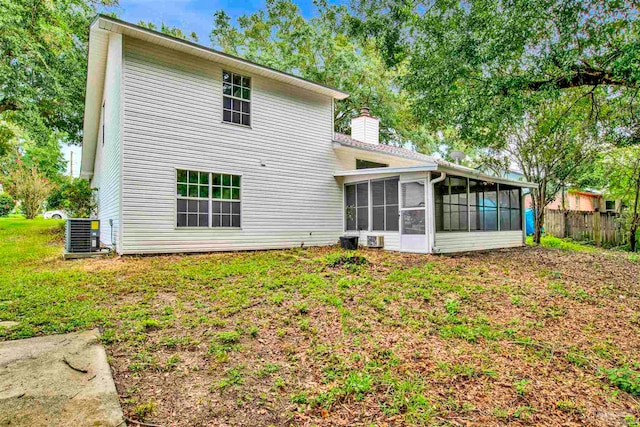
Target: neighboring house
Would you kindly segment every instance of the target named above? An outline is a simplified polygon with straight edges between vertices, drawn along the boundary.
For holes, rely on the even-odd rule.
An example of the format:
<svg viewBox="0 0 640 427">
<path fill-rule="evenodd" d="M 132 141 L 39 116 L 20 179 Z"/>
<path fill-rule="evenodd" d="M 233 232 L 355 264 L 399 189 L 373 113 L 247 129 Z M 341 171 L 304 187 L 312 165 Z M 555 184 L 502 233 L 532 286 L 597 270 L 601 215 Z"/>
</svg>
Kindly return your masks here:
<svg viewBox="0 0 640 427">
<path fill-rule="evenodd" d="M 582 190 L 568 189 L 563 192 L 559 192 L 556 197 L 547 207 L 547 209 L 558 210 L 578 211 L 585 212 L 617 212 L 620 207 L 620 201 L 606 199 L 600 191 L 594 190 Z M 531 207 L 531 202 L 528 197 L 525 204 L 526 208 Z"/>
<path fill-rule="evenodd" d="M 614 212 L 619 213 L 624 207 L 620 199 L 615 200 L 606 198 L 601 191 L 589 189 L 581 190 L 566 188 L 563 192 L 559 192 L 553 201 L 546 206 L 546 209 L 555 210 L 561 210 L 581 212 Z M 530 194 L 525 197 L 525 209 L 530 209 L 533 205 Z M 517 172 L 512 173 L 517 174 Z"/>
<path fill-rule="evenodd" d="M 384 249 L 422 253 L 449 252 L 519 246 L 524 244 L 521 190 L 534 184 L 490 177 L 479 172 L 401 148 L 378 143 L 378 120 L 366 111 L 352 121 L 352 136 L 333 133 L 334 100 L 347 98 L 346 93 L 207 48 L 101 15 L 91 26 L 81 174 L 98 190 L 98 216 L 101 221 L 101 241 L 121 254 L 266 249 L 335 244 L 341 235 L 359 235 L 361 244 L 367 244 L 366 236 L 384 236 Z"/>
</svg>

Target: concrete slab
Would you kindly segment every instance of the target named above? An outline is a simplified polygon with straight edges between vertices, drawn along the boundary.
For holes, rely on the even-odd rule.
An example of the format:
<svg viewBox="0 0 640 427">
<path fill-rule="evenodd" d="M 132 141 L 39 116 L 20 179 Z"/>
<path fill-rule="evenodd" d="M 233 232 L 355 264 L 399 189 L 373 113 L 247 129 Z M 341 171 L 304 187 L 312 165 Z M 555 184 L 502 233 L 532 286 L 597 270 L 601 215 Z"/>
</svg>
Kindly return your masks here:
<svg viewBox="0 0 640 427">
<path fill-rule="evenodd" d="M 126 426 L 105 351 L 98 339 L 99 330 L 85 332 L 33 338 L 0 343 L 0 426 L 59 427 L 71 427 L 100 426 L 107 427 Z"/>
<path fill-rule="evenodd" d="M 67 252 L 66 249 L 63 253 L 63 259 L 66 260 L 80 259 L 93 258 L 102 258 L 111 255 L 111 252 L 107 250 L 103 250 L 96 252 Z"/>
</svg>

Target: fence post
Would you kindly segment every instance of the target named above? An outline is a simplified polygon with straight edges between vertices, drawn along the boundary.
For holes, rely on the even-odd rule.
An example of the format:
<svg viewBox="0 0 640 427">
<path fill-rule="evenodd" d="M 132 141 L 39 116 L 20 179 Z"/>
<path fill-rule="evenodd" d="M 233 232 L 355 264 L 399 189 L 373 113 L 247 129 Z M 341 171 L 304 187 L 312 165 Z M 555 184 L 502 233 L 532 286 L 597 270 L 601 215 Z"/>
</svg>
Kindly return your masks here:
<svg viewBox="0 0 640 427">
<path fill-rule="evenodd" d="M 597 246 L 601 246 L 602 241 L 601 236 L 601 215 L 600 210 L 596 210 L 593 214 L 593 230 L 595 245 Z"/>
</svg>

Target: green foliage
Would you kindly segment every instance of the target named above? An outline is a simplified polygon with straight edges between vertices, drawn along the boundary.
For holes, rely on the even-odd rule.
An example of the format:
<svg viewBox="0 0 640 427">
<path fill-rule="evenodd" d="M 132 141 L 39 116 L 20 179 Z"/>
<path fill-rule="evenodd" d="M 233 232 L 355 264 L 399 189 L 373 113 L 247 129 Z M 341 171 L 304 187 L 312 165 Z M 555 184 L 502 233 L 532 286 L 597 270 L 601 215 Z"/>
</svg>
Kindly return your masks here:
<svg viewBox="0 0 640 427">
<path fill-rule="evenodd" d="M 162 22 L 159 29 L 154 23 L 150 22 L 143 21 L 139 21 L 138 24 L 140 26 L 151 30 L 158 31 L 171 36 L 177 38 L 193 42 L 198 42 L 198 37 L 196 33 L 192 32 L 189 34 L 185 34 L 180 28 L 176 27 L 169 26 Z"/>
<path fill-rule="evenodd" d="M 328 254 L 325 258 L 325 264 L 330 267 L 351 266 L 356 266 L 361 265 L 368 264 L 368 260 L 363 256 L 355 254 L 335 253 L 336 252 Z"/>
<path fill-rule="evenodd" d="M 79 218 L 87 218 L 92 216 L 96 209 L 96 201 L 94 195 L 95 189 L 91 188 L 88 180 L 78 178 L 74 178 L 69 180 L 64 180 L 57 188 L 52 191 L 47 200 L 47 209 L 51 210 L 58 209 L 62 209 L 66 211 L 70 217 Z"/>
<path fill-rule="evenodd" d="M 355 6 L 356 16 L 349 20 L 351 34 L 374 38 L 383 58 L 389 66 L 406 67 L 407 71 L 402 80 L 402 87 L 413 95 L 418 116 L 435 130 L 448 125 L 458 126 L 463 139 L 482 145 L 502 140 L 511 133 L 509 127 L 524 120 L 527 114 L 559 96 L 560 92 L 578 90 L 597 109 L 628 89 L 632 94 L 640 80 L 640 46 L 638 42 L 638 16 L 633 2 L 589 0 L 569 2 L 560 0 L 535 0 L 524 2 L 507 2 L 500 0 L 436 1 L 425 7 L 423 3 L 400 0 L 359 0 Z"/>
<path fill-rule="evenodd" d="M 350 133 L 350 119 L 358 115 L 361 107 L 366 106 L 371 108 L 372 114 L 380 118 L 381 139 L 384 143 L 413 141 L 430 151 L 436 146 L 415 118 L 408 97 L 402 92 L 397 90 L 396 81 L 401 74 L 400 70 L 392 70 L 386 67 L 373 42 L 356 40 L 347 34 L 344 20 L 349 18 L 346 7 L 330 5 L 323 1 L 317 3 L 317 15 L 309 19 L 303 17 L 298 6 L 290 0 L 269 0 L 265 9 L 249 15 L 241 15 L 234 24 L 227 13 L 221 10 L 214 14 L 214 27 L 210 35 L 213 45 L 228 53 L 240 56 L 267 66 L 343 90 L 351 94 L 347 99 L 336 102 L 335 115 L 335 131 Z"/>
<path fill-rule="evenodd" d="M 38 170 L 35 166 L 30 168 L 21 162 L 7 177 L 7 181 L 5 183 L 6 191 L 16 199 L 20 201 L 22 210 L 27 219 L 32 219 L 36 217 L 42 209 L 43 204 L 51 191 L 51 183 Z"/>
<path fill-rule="evenodd" d="M 618 368 L 606 369 L 602 370 L 608 379 L 613 385 L 630 394 L 636 396 L 640 396 L 640 372 L 632 369 L 628 366 L 624 366 Z"/>
<path fill-rule="evenodd" d="M 15 206 L 15 203 L 12 197 L 8 194 L 4 193 L 0 193 L 0 217 L 4 217 L 11 213 Z"/>
<path fill-rule="evenodd" d="M 541 239 L 541 246 L 549 248 L 555 248 L 569 251 L 582 252 L 594 252 L 598 250 L 596 247 L 581 243 L 573 240 L 569 238 L 560 238 L 550 235 L 543 235 Z M 533 240 L 530 235 L 527 239 L 527 244 L 533 244 Z"/>
<path fill-rule="evenodd" d="M 110 0 L 86 1 L 82 0 L 26 1 L 9 0 L 0 2 L 0 116 L 24 129 L 34 143 L 46 145 L 61 140 L 79 144 L 81 136 L 85 85 L 86 79 L 88 28 L 99 6 L 109 6 L 116 2 Z"/>
</svg>

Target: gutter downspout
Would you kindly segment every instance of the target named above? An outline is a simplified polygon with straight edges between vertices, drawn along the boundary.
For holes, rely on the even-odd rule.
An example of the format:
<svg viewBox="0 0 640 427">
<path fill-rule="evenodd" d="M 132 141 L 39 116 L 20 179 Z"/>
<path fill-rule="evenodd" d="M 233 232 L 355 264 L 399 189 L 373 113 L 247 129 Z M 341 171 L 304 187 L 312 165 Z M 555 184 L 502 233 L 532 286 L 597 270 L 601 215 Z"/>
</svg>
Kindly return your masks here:
<svg viewBox="0 0 640 427">
<path fill-rule="evenodd" d="M 440 171 L 440 175 L 437 179 L 430 180 L 429 187 L 429 197 L 428 199 L 429 211 L 431 214 L 431 218 L 429 222 L 428 221 L 429 227 L 428 233 L 429 235 L 428 253 L 436 253 L 438 252 L 435 247 L 435 214 L 434 191 L 434 184 L 436 184 L 443 181 L 448 175 L 444 172 Z"/>
</svg>

